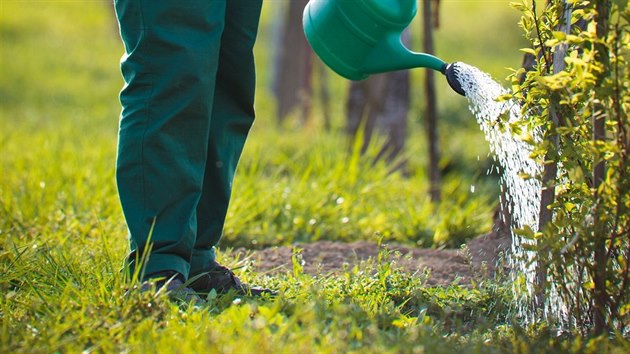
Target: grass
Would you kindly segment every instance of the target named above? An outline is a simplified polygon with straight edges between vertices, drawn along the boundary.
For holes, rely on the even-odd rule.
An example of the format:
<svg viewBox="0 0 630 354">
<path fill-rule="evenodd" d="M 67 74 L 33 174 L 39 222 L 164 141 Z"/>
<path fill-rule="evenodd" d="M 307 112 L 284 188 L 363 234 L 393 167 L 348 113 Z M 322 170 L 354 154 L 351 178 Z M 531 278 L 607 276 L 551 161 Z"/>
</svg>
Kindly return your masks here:
<svg viewBox="0 0 630 354">
<path fill-rule="evenodd" d="M 252 139 L 248 152 L 257 161 L 247 160 L 240 166 L 239 177 L 235 184 L 235 196 L 228 217 L 225 239 L 227 245 L 258 247 L 297 241 L 306 242 L 321 239 L 341 240 L 346 241 L 360 239 L 375 240 L 375 233 L 383 235 L 386 241 L 431 246 L 443 243 L 457 246 L 465 240 L 489 230 L 494 203 L 489 201 L 487 184 L 485 192 L 470 193 L 470 185 L 456 178 L 448 178 L 444 186 L 446 203 L 438 207 L 432 206 L 427 196 L 425 175 L 421 173 L 406 178 L 397 173 L 392 174 L 384 164 L 374 164 L 369 156 L 377 153 L 376 150 L 361 158 L 356 151 L 348 155 L 344 147 L 344 138 L 333 134 L 304 136 L 304 132 L 267 132 L 265 136 L 273 138 L 274 144 L 266 144 L 264 140 Z M 433 239 L 437 229 L 446 234 L 442 241 Z"/>
<path fill-rule="evenodd" d="M 519 328 L 510 309 L 510 287 L 497 280 L 479 282 L 468 287 L 427 287 L 424 275 L 409 276 L 388 262 L 389 253 L 382 251 L 378 259 L 346 271 L 345 275 L 312 277 L 301 273 L 298 261 L 292 273 L 271 277 L 249 271 L 246 259 L 234 259 L 228 248 L 245 245 L 251 248 L 323 239 L 342 240 L 370 239 L 424 246 L 455 246 L 489 229 L 496 196 L 496 181 L 486 177 L 487 152 L 475 127 L 459 119 L 466 113 L 455 106 L 446 109 L 444 150 L 451 172 L 445 179 L 445 202 L 437 208 L 429 204 L 424 173 L 425 157 L 420 123 L 412 124 L 409 150 L 410 177 L 389 173 L 386 165 L 372 165 L 370 157 L 347 152 L 348 143 L 339 132 L 325 133 L 315 123 L 303 128 L 278 130 L 273 121 L 273 102 L 267 89 L 268 74 L 262 69 L 257 106 L 259 118 L 240 166 L 226 229 L 221 260 L 231 266 L 244 266 L 239 273 L 244 280 L 280 289 L 282 295 L 276 299 L 239 299 L 232 296 L 212 297 L 204 310 L 178 306 L 162 296 L 138 292 L 137 284 L 121 275 L 122 260 L 127 250 L 126 230 L 118 202 L 114 180 L 118 103 L 116 95 L 122 84 L 117 64 L 122 50 L 108 1 L 17 1 L 1 0 L 0 5 L 0 285 L 0 353 L 27 352 L 272 352 L 289 353 L 386 352 L 470 353 L 537 352 L 627 352 L 628 342 L 599 338 L 559 337 L 540 326 Z M 260 69 L 267 67 L 271 7 L 266 4 L 257 54 Z M 344 81 L 334 81 L 337 127 L 341 126 Z M 465 15 L 452 13 L 453 20 L 466 21 Z M 501 7 L 493 4 L 492 16 L 499 16 Z"/>
</svg>

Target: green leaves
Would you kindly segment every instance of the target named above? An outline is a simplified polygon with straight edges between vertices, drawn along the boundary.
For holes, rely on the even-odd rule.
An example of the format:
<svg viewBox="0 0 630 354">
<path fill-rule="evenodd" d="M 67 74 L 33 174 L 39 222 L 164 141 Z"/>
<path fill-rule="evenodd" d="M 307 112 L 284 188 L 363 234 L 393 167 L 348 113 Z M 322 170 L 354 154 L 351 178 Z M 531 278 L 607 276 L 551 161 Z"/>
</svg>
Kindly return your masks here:
<svg viewBox="0 0 630 354">
<path fill-rule="evenodd" d="M 597 310 L 612 314 L 606 320 L 607 330 L 628 329 L 627 315 L 618 315 L 630 299 L 630 291 L 624 285 L 628 275 L 627 261 L 630 238 L 620 236 L 630 228 L 630 206 L 625 196 L 630 195 L 630 166 L 628 159 L 630 148 L 626 135 L 630 96 L 627 83 L 627 51 L 621 49 L 630 46 L 630 33 L 623 14 L 627 11 L 627 1 L 606 1 L 612 8 L 612 16 L 603 18 L 599 7 L 604 1 L 568 1 L 573 7 L 571 20 L 572 28 L 570 32 L 559 31 L 565 1 L 549 1 L 546 10 L 537 15 L 531 8 L 517 6 L 523 13 L 521 23 L 533 49 L 522 50 L 536 58 L 533 69 L 524 76 L 521 70 L 512 77 L 513 90 L 530 118 L 528 123 L 544 130 L 542 141 L 535 142 L 534 157 L 559 167 L 556 178 L 547 182 L 546 187 L 555 187 L 554 202 L 548 206 L 553 213 L 553 220 L 538 232 L 526 228 L 515 232 L 535 254 L 539 272 L 547 279 L 543 289 L 538 289 L 550 300 L 555 297 L 573 311 L 559 320 L 576 322 L 585 333 L 591 329 L 592 323 L 584 319 L 584 313 L 594 317 Z M 550 62 L 542 53 L 559 55 L 561 47 L 567 50 L 562 59 L 565 67 L 549 67 Z M 611 301 L 606 302 L 607 309 L 594 309 L 596 293 L 605 293 Z M 602 254 L 610 255 L 605 260 L 604 271 L 594 265 L 593 253 L 596 249 Z M 605 36 L 597 36 L 597 23 L 607 25 Z M 597 288 L 596 276 L 605 276 L 605 288 Z M 594 171 L 596 167 L 603 171 L 597 177 Z M 614 239 L 616 242 L 601 242 L 602 239 Z M 595 121 L 605 122 L 597 128 Z"/>
<path fill-rule="evenodd" d="M 624 0 L 613 0 L 614 3 L 618 8 L 620 12 L 624 12 L 627 8 L 628 4 L 628 1 Z"/>
</svg>

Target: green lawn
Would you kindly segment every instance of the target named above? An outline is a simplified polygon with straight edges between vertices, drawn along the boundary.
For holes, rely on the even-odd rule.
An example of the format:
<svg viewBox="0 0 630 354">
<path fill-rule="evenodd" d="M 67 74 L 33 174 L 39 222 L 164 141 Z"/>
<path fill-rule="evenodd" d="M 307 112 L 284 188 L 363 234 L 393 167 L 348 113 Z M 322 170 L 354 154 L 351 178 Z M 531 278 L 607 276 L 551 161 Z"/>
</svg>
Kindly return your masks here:
<svg viewBox="0 0 630 354">
<path fill-rule="evenodd" d="M 109 1 L 0 1 L 0 337 L 0 353 L 27 352 L 233 352 L 304 353 L 375 352 L 452 353 L 533 352 L 625 352 L 628 343 L 613 344 L 606 339 L 582 340 L 557 338 L 542 325 L 524 329 L 513 323 L 510 289 L 499 280 L 481 282 L 467 287 L 430 288 L 421 276 L 412 277 L 391 267 L 383 250 L 380 259 L 364 266 L 375 273 L 352 268 L 343 276 L 314 277 L 302 274 L 297 262 L 293 273 L 272 278 L 243 269 L 242 279 L 279 289 L 283 295 L 273 300 L 236 299 L 232 296 L 213 297 L 205 309 L 181 308 L 164 297 L 139 292 L 132 281 L 121 276 L 122 260 L 127 250 L 126 230 L 117 198 L 114 177 L 119 90 L 122 85 L 118 64 L 122 49 Z M 314 123 L 304 128 L 277 129 L 273 116 L 273 103 L 268 88 L 272 5 L 276 0 L 266 2 L 257 54 L 260 75 L 257 108 L 259 118 L 240 165 L 222 247 L 259 247 L 324 239 L 348 241 L 360 239 L 424 246 L 457 245 L 489 230 L 497 196 L 496 180 L 485 176 L 489 165 L 486 146 L 460 98 L 442 88 L 442 101 L 445 163 L 452 167 L 444 186 L 445 203 L 436 208 L 428 202 L 422 125 L 418 118 L 413 120 L 408 153 L 411 177 L 388 173 L 387 165 L 372 165 L 370 158 L 347 152 L 347 142 L 341 133 L 344 81 L 334 81 L 336 130 L 327 134 Z M 485 21 L 483 27 L 472 27 L 477 16 L 466 17 L 473 11 L 490 16 L 503 31 L 511 32 L 487 62 L 490 72 L 507 75 L 503 67 L 518 65 L 517 36 L 514 14 L 503 1 L 444 2 L 444 21 L 440 39 L 449 58 L 483 64 L 481 51 L 488 51 L 494 40 L 481 31 L 490 31 L 492 21 Z M 240 265 L 226 250 L 220 256 L 227 265 Z M 472 49 L 459 51 L 466 43 L 478 40 Z M 420 108 L 422 92 L 418 93 L 415 112 Z M 462 28 L 472 28 L 457 40 Z"/>
</svg>

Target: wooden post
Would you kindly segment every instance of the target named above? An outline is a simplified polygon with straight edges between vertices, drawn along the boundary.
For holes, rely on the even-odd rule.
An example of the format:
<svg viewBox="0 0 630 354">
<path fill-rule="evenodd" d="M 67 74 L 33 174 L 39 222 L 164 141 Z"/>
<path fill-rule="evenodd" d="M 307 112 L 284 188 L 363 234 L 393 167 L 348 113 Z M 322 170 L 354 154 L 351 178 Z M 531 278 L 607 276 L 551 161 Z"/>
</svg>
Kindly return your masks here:
<svg viewBox="0 0 630 354">
<path fill-rule="evenodd" d="M 428 142 L 429 160 L 430 194 L 432 202 L 439 203 L 441 196 L 441 173 L 439 165 L 440 154 L 439 151 L 439 142 L 437 116 L 436 94 L 434 72 L 431 70 L 425 70 L 425 108 L 426 130 Z M 423 0 L 423 51 L 428 54 L 434 54 L 433 31 L 432 0 Z"/>
</svg>

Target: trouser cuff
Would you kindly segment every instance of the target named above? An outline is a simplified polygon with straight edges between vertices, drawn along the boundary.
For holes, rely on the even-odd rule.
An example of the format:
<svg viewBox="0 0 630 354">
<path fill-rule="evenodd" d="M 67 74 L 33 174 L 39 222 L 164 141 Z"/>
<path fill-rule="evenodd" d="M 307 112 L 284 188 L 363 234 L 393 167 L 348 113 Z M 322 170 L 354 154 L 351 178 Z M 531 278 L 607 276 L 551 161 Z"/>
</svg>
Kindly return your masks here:
<svg viewBox="0 0 630 354">
<path fill-rule="evenodd" d="M 152 274 L 154 274 L 169 271 L 173 271 L 181 274 L 186 279 L 188 279 L 190 269 L 190 265 L 186 260 L 179 256 L 170 254 L 166 254 L 152 253 L 144 266 L 144 270 L 140 277 L 142 281 L 150 278 Z M 131 275 L 134 271 L 134 262 L 132 262 L 130 267 Z"/>
<path fill-rule="evenodd" d="M 189 273 L 191 277 L 210 270 L 212 262 L 215 261 L 216 257 L 215 249 L 213 246 L 212 248 L 199 250 L 199 249 L 194 250 L 191 258 L 190 267 L 190 273 Z"/>
</svg>

